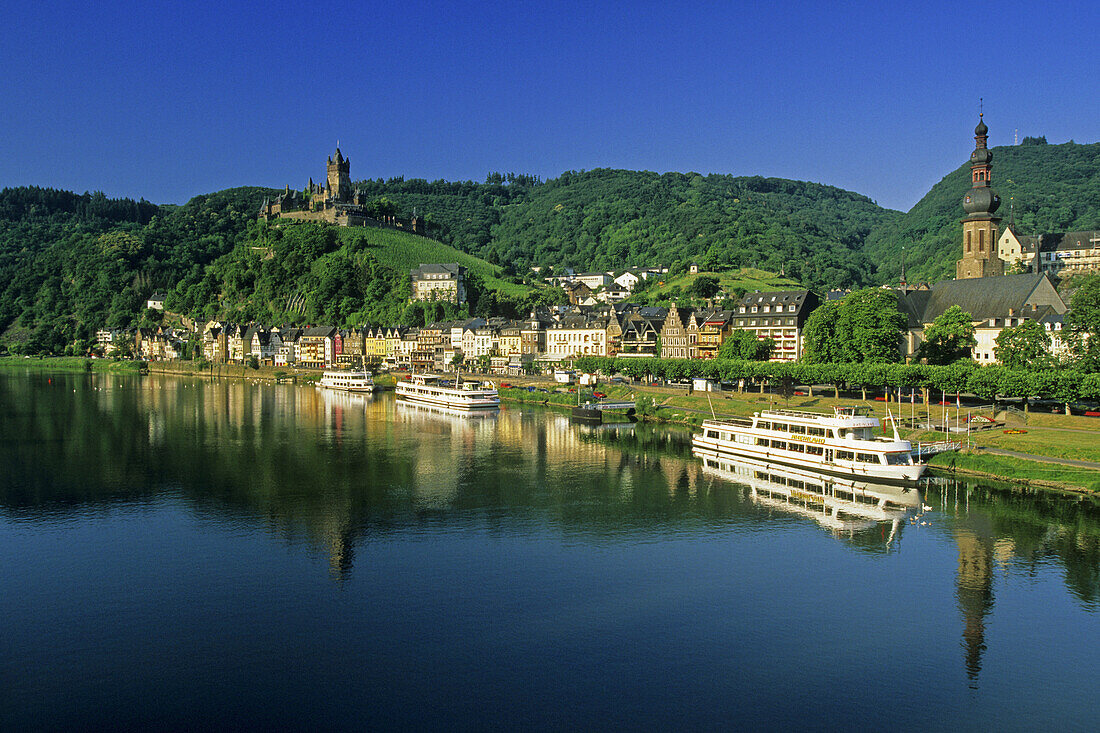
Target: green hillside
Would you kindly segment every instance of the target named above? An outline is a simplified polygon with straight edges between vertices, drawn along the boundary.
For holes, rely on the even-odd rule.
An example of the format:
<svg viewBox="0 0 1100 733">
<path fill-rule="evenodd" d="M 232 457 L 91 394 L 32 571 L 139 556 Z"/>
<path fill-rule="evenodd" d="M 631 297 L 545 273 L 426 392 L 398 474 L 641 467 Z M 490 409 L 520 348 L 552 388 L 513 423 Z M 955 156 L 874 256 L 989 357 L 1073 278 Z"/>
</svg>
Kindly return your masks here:
<svg viewBox="0 0 1100 733">
<path fill-rule="evenodd" d="M 482 310 L 512 312 L 549 295 L 504 278 L 492 265 L 440 243 L 398 231 L 312 227 L 286 240 L 303 245 L 283 247 L 292 257 L 284 262 L 286 272 L 267 272 L 258 264 L 272 231 L 255 220 L 261 201 L 275 192 L 270 188 L 244 187 L 198 196 L 181 206 L 158 206 L 145 201 L 110 199 L 100 193 L 83 194 L 33 187 L 0 189 L 0 347 L 32 353 L 82 353 L 98 328 L 135 326 L 143 321 L 145 300 L 155 291 L 167 291 L 174 308 L 192 315 L 229 314 L 339 316 L 342 323 L 399 312 L 407 293 L 408 269 L 424 262 L 461 262 L 472 271 L 474 292 L 486 295 L 480 303 Z M 347 272 L 359 273 L 359 282 L 344 282 Z M 262 282 L 270 290 L 258 296 L 256 286 Z M 370 298 L 370 303 L 353 304 L 355 298 Z M 313 229 L 329 231 L 322 237 Z"/>
<path fill-rule="evenodd" d="M 798 289 L 802 287 L 797 281 L 781 276 L 775 273 L 753 268 L 740 268 L 742 269 L 717 272 L 682 273 L 677 275 L 666 276 L 652 285 L 646 285 L 642 291 L 630 300 L 653 304 L 663 303 L 672 300 L 683 302 L 682 296 L 689 293 L 693 283 L 699 276 L 713 276 L 718 278 L 721 289 L 730 294 L 734 294 L 758 290 L 765 291 L 787 289 Z"/>
<path fill-rule="evenodd" d="M 170 290 L 165 305 L 170 310 L 199 316 L 240 322 L 287 323 L 326 323 L 341 326 L 405 323 L 409 325 L 475 313 L 516 315 L 535 304 L 547 292 L 501 279 L 493 266 L 447 245 L 408 233 L 389 229 L 338 227 L 323 224 L 287 222 L 268 224 L 258 222 L 251 226 L 245 240 L 207 267 L 191 273 Z M 407 308 L 410 291 L 409 268 L 431 262 L 458 262 L 468 267 L 468 305 L 434 304 L 428 307 Z"/>
<path fill-rule="evenodd" d="M 529 177 L 491 177 L 487 184 L 433 182 L 398 179 L 359 182 L 367 197 L 387 197 L 405 217 L 415 210 L 429 218 L 439 238 L 503 268 L 522 272 L 532 265 L 618 271 L 627 267 L 695 261 L 705 268 L 718 270 L 752 267 L 785 272 L 814 288 L 868 284 L 876 278 L 872 264 L 862 252 L 868 233 L 901 215 L 881 208 L 864 196 L 825 185 L 783 179 L 599 169 L 585 172 L 569 172 L 543 183 Z"/>
<path fill-rule="evenodd" d="M 994 187 L 1003 201 L 997 214 L 1003 217 L 1003 225 L 1014 219 L 1016 228 L 1022 235 L 1100 228 L 1100 143 L 1084 145 L 1068 143 L 1060 145 L 1026 144 L 993 148 Z M 932 281 L 954 276 L 955 262 L 961 254 L 962 197 L 971 186 L 970 169 L 968 161 L 946 176 L 905 215 L 885 221 L 873 230 L 867 240 L 865 252 L 876 265 L 880 282 L 896 282 L 900 272 L 903 245 L 908 278 Z"/>
<path fill-rule="evenodd" d="M 381 263 L 407 275 L 409 270 L 422 264 L 455 262 L 467 267 L 469 271 L 478 275 L 486 286 L 510 296 L 526 296 L 532 289 L 529 285 L 500 278 L 502 270 L 485 261 L 439 241 L 405 232 L 387 229 L 367 228 L 341 228 L 338 232 L 342 241 L 350 243 L 359 241 L 366 245 Z"/>
</svg>

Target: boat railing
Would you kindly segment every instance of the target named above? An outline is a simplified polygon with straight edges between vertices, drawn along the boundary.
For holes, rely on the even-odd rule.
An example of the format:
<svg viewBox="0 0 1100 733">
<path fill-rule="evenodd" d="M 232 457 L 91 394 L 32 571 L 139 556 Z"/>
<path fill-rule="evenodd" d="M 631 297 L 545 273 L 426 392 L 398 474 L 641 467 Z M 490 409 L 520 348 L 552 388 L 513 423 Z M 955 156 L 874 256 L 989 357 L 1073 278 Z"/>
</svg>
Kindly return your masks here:
<svg viewBox="0 0 1100 733">
<path fill-rule="evenodd" d="M 748 418 L 725 418 L 721 419 L 709 419 L 705 421 L 708 425 L 716 425 L 718 426 L 725 425 L 741 427 L 751 427 L 753 423 L 752 419 Z"/>
<path fill-rule="evenodd" d="M 760 412 L 761 417 L 766 416 L 779 416 L 818 420 L 824 418 L 832 418 L 836 416 L 833 414 L 809 411 L 801 411 L 782 409 L 771 409 Z"/>
</svg>

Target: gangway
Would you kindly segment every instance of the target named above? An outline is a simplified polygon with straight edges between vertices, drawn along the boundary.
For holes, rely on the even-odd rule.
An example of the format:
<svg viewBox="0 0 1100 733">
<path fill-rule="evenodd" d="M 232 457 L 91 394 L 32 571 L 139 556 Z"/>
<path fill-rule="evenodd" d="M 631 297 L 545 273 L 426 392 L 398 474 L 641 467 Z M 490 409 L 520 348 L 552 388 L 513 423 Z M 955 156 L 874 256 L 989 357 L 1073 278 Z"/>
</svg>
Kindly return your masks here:
<svg viewBox="0 0 1100 733">
<path fill-rule="evenodd" d="M 931 457 L 940 453 L 959 450 L 962 446 L 961 442 L 945 440 L 927 443 L 918 442 L 916 446 L 912 448 L 911 453 L 912 459 L 918 463 L 927 462 Z"/>
</svg>

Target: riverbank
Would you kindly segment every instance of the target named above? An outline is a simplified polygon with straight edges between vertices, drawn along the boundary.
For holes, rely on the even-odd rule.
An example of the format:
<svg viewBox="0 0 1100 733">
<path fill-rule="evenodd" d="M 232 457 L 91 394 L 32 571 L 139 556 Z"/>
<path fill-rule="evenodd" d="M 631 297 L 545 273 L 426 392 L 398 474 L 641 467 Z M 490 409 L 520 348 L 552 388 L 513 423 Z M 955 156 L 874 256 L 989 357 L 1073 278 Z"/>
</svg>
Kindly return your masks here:
<svg viewBox="0 0 1100 733">
<path fill-rule="evenodd" d="M 19 369 L 33 371 L 90 372 L 101 373 L 139 373 L 145 364 L 141 361 L 101 359 L 92 359 L 81 357 L 37 357 L 5 356 L 0 358 L 0 368 Z"/>
<path fill-rule="evenodd" d="M 1045 461 L 1029 460 L 1002 455 L 994 455 L 972 450 L 962 450 L 957 452 L 938 454 L 928 464 L 936 473 L 959 474 L 990 479 L 1008 481 L 1029 486 L 1079 495 L 1084 494 L 1100 498 L 1100 471 L 1076 466 L 1057 464 Z"/>
<path fill-rule="evenodd" d="M 1015 416 L 1012 427 L 1025 432 L 1006 433 L 1002 428 L 951 434 L 950 438 L 970 445 L 971 450 L 937 456 L 930 464 L 937 470 L 1026 483 L 1034 486 L 1074 492 L 1100 493 L 1100 471 L 1086 467 L 1060 464 L 1057 460 L 1100 462 L 1100 418 L 1036 413 Z M 678 424 L 696 427 L 712 416 L 719 418 L 747 417 L 761 410 L 779 408 L 830 412 L 834 406 L 858 404 L 868 407 L 873 415 L 885 420 L 888 409 L 898 415 L 899 404 L 797 394 L 787 401 L 775 394 L 755 392 L 688 393 L 684 390 L 664 386 L 602 383 L 597 388 L 613 400 L 636 402 L 639 420 L 655 423 Z M 149 372 L 198 377 L 270 381 L 291 380 L 300 384 L 316 384 L 323 370 L 202 364 L 182 361 L 148 363 Z M 502 402 L 520 405 L 545 406 L 566 411 L 577 404 L 577 394 L 545 377 L 506 377 L 469 374 L 469 378 L 486 379 L 515 386 L 499 388 Z M 144 366 L 144 362 L 72 357 L 29 358 L 0 356 L 0 367 L 46 371 L 136 373 Z M 945 439 L 944 432 L 903 429 L 901 433 L 907 440 L 928 442 Z M 984 448 L 1034 456 L 1036 460 L 979 452 Z M 900 406 L 901 417 L 922 413 L 920 408 L 904 403 Z M 375 382 L 387 388 L 395 384 L 395 375 L 378 375 Z M 963 424 L 968 413 L 996 417 L 989 411 L 962 411 Z M 934 416 L 942 407 L 932 406 Z"/>
</svg>

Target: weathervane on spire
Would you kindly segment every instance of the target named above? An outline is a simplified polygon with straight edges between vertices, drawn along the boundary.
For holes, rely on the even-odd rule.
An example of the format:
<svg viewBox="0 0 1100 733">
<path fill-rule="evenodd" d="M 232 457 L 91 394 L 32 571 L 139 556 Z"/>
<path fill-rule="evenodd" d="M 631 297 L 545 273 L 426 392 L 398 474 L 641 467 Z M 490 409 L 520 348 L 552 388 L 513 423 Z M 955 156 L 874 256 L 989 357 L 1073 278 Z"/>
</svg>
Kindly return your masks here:
<svg viewBox="0 0 1100 733">
<path fill-rule="evenodd" d="M 980 97 L 979 102 L 979 115 L 980 119 L 983 116 L 984 112 L 984 98 Z"/>
</svg>

